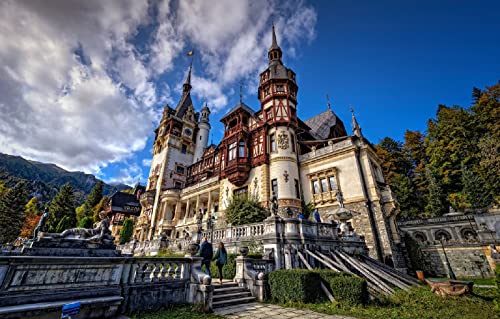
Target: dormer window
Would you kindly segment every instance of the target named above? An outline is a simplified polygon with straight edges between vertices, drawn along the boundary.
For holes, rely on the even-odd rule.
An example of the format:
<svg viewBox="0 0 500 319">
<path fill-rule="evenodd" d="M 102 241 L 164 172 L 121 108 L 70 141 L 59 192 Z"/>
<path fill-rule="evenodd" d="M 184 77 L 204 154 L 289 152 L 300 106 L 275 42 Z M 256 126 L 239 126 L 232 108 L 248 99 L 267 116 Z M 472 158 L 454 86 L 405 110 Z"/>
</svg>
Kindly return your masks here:
<svg viewBox="0 0 500 319">
<path fill-rule="evenodd" d="M 285 92 L 284 86 L 282 85 L 277 85 L 276 88 L 276 92 Z"/>
</svg>

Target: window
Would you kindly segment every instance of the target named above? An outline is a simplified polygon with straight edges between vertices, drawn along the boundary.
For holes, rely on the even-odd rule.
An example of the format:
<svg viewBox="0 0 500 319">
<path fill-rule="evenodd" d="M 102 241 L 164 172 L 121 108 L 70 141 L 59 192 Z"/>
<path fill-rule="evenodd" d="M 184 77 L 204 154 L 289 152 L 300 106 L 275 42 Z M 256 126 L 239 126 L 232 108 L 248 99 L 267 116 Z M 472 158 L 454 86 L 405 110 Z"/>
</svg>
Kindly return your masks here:
<svg viewBox="0 0 500 319">
<path fill-rule="evenodd" d="M 273 113 L 271 109 L 266 111 L 267 120 L 272 120 L 273 118 Z"/>
<path fill-rule="evenodd" d="M 181 151 L 182 154 L 186 154 L 187 152 L 187 146 L 186 144 L 182 144 Z"/>
<path fill-rule="evenodd" d="M 327 182 L 326 178 L 321 178 L 321 184 L 322 192 L 327 192 L 328 190 Z"/>
<path fill-rule="evenodd" d="M 247 194 L 248 192 L 248 186 L 246 186 L 241 188 L 240 188 L 233 191 L 233 194 L 238 196 L 240 195 Z"/>
<path fill-rule="evenodd" d="M 230 161 L 234 159 L 236 159 L 236 142 L 230 144 L 229 149 L 228 160 Z"/>
<path fill-rule="evenodd" d="M 271 134 L 273 135 L 270 135 L 270 151 L 272 152 L 276 152 L 276 147 L 275 134 Z"/>
<path fill-rule="evenodd" d="M 292 152 L 295 152 L 296 151 L 295 138 L 294 134 L 293 133 L 289 136 L 291 136 L 291 144 Z"/>
<path fill-rule="evenodd" d="M 277 197 L 278 197 L 278 188 L 277 179 L 273 179 L 271 182 L 271 186 L 272 194 L 273 195 Z"/>
<path fill-rule="evenodd" d="M 285 92 L 284 87 L 283 85 L 277 85 L 276 87 L 276 91 L 279 92 Z"/>
<path fill-rule="evenodd" d="M 178 189 L 182 188 L 182 183 L 179 181 L 175 181 L 174 183 L 174 187 Z"/>
<path fill-rule="evenodd" d="M 300 194 L 299 181 L 296 179 L 294 179 L 295 186 L 295 190 L 296 198 L 299 198 L 300 200 Z"/>
<path fill-rule="evenodd" d="M 332 190 L 336 190 L 337 188 L 335 178 L 334 176 L 330 176 L 328 177 L 329 179 L 330 189 Z"/>
<path fill-rule="evenodd" d="M 238 157 L 242 158 L 245 157 L 245 145 L 244 141 L 241 141 L 239 142 Z"/>
<path fill-rule="evenodd" d="M 184 175 L 185 171 L 185 167 L 181 165 L 176 165 L 176 173 Z"/>
<path fill-rule="evenodd" d="M 314 194 L 319 194 L 320 192 L 319 185 L 319 181 L 317 180 L 313 180 L 315 181 L 312 181 L 313 190 Z"/>
<path fill-rule="evenodd" d="M 270 90 L 269 87 L 265 87 L 264 90 L 264 95 L 267 96 L 270 94 Z"/>
</svg>

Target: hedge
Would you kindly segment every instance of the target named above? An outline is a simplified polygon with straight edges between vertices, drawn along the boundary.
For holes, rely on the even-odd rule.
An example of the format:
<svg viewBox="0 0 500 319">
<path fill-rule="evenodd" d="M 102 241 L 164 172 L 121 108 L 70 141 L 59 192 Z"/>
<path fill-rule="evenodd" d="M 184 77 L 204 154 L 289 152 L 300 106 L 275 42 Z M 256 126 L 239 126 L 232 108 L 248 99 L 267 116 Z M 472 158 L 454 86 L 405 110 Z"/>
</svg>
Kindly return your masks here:
<svg viewBox="0 0 500 319">
<path fill-rule="evenodd" d="M 494 302 L 496 311 L 500 314 L 500 265 L 498 264 L 497 263 L 495 270 L 495 278 L 496 290 L 496 294 Z"/>
<path fill-rule="evenodd" d="M 280 303 L 291 302 L 313 303 L 319 301 L 325 300 L 323 292 L 320 288 L 321 278 L 319 272 L 317 272 L 301 269 L 283 269 L 270 272 L 269 277 L 270 292 L 272 300 Z"/>
<path fill-rule="evenodd" d="M 366 304 L 368 300 L 368 293 L 366 280 L 362 278 L 356 277 L 351 274 L 343 272 L 335 272 L 331 270 L 324 269 L 320 270 L 314 270 L 314 272 L 318 273 L 324 283 L 332 294 L 336 301 L 352 304 Z"/>
</svg>

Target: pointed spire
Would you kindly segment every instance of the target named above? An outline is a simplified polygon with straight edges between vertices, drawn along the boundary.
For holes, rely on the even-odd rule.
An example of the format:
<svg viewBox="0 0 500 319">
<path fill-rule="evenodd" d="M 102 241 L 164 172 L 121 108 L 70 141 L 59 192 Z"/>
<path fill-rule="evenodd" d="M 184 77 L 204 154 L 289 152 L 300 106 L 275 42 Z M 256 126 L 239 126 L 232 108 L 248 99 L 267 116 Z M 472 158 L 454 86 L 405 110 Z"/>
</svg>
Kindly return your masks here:
<svg viewBox="0 0 500 319">
<path fill-rule="evenodd" d="M 359 125 L 357 121 L 354 112 L 354 110 L 351 105 L 350 108 L 350 110 L 352 114 L 352 129 L 353 135 L 359 137 L 363 137 L 360 126 Z"/>
<path fill-rule="evenodd" d="M 329 96 L 330 95 L 326 94 L 326 98 L 327 102 L 328 110 L 331 110 L 331 106 Z"/>
<path fill-rule="evenodd" d="M 268 55 L 269 62 L 279 61 L 281 64 L 282 51 L 277 42 L 275 28 L 274 23 L 273 21 L 272 28 L 272 44 L 269 50 Z"/>
<path fill-rule="evenodd" d="M 274 21 L 272 24 L 272 44 L 270 49 L 275 49 L 279 48 L 279 47 L 277 43 L 277 39 L 275 31 Z"/>
<path fill-rule="evenodd" d="M 184 93 L 188 93 L 192 87 L 190 81 L 191 83 L 191 77 L 192 67 L 193 61 L 191 61 L 187 77 L 185 83 L 183 85 L 183 91 Z"/>
<path fill-rule="evenodd" d="M 239 88 L 239 92 L 240 102 L 241 105 L 242 101 L 242 96 L 243 98 L 242 88 L 243 84 L 242 86 L 242 81 L 240 81 Z"/>
</svg>

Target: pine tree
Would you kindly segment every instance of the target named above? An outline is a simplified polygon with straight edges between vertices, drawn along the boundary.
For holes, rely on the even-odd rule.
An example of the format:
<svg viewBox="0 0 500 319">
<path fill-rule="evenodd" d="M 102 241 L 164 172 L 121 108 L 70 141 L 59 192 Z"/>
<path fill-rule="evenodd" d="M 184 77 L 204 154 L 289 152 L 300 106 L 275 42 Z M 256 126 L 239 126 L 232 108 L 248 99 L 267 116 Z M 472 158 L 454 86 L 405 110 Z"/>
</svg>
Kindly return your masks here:
<svg viewBox="0 0 500 319">
<path fill-rule="evenodd" d="M 479 208 L 485 208 L 491 204 L 491 198 L 485 188 L 485 183 L 479 175 L 475 174 L 464 165 L 462 165 L 462 179 L 463 189 L 462 193 L 465 199 L 469 206 L 474 209 Z"/>
<path fill-rule="evenodd" d="M 89 229 L 94 227 L 93 226 L 94 222 L 93 217 L 88 216 L 86 217 L 85 217 L 79 221 L 78 226 L 80 228 L 85 228 Z"/>
<path fill-rule="evenodd" d="M 69 215 L 65 215 L 60 221 L 56 227 L 55 233 L 60 233 L 67 229 L 71 228 L 72 227 L 70 224 L 70 220 L 68 216 Z"/>
<path fill-rule="evenodd" d="M 27 201 L 27 192 L 26 190 L 27 186 L 25 182 L 20 182 L 3 194 L 0 198 L 0 243 L 6 243 L 14 241 L 19 235 L 23 224 L 25 220 L 25 216 L 24 212 Z"/>
<path fill-rule="evenodd" d="M 99 203 L 103 197 L 103 183 L 102 181 L 98 181 L 97 183 L 91 191 L 89 195 L 86 199 L 84 203 L 79 207 L 78 207 L 76 211 L 78 220 L 80 220 L 84 218 L 84 217 L 88 217 L 93 216 L 93 210 L 95 206 L 99 204 Z"/>
<path fill-rule="evenodd" d="M 133 230 L 134 222 L 133 218 L 128 218 L 124 220 L 123 225 L 120 231 L 119 243 L 122 244 L 129 242 L 133 234 Z"/>
<path fill-rule="evenodd" d="M 427 203 L 425 209 L 426 213 L 432 217 L 436 216 L 440 216 L 446 213 L 447 209 L 445 205 L 445 195 L 443 192 L 441 185 L 438 181 L 434 175 L 430 170 L 431 169 L 426 169 L 426 176 L 428 183 L 428 188 Z"/>
<path fill-rule="evenodd" d="M 54 198 L 51 202 L 49 208 L 49 219 L 48 221 L 49 231 L 54 232 L 57 228 L 62 219 L 66 216 L 67 218 L 67 222 L 68 227 L 75 227 L 77 223 L 76 216 L 74 200 L 74 191 L 71 185 L 68 183 L 61 188 L 59 192 Z"/>
</svg>

